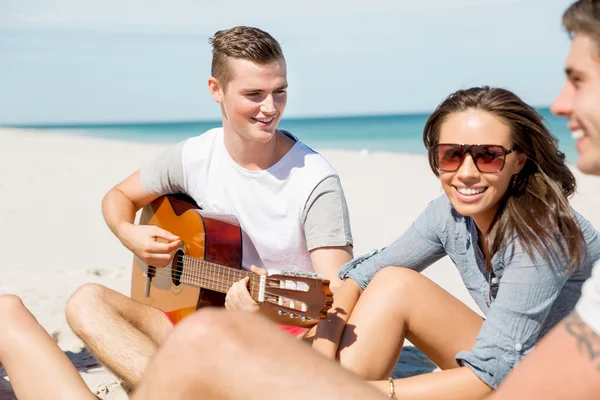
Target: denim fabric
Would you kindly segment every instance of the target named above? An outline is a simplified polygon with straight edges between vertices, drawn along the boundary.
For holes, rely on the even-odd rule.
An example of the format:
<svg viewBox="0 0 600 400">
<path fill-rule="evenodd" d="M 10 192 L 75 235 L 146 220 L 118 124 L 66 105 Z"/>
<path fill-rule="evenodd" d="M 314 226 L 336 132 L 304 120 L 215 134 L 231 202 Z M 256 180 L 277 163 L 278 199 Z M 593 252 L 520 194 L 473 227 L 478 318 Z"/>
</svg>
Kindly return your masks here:
<svg viewBox="0 0 600 400">
<path fill-rule="evenodd" d="M 447 196 L 443 195 L 431 202 L 408 230 L 390 246 L 357 258 L 342 267 L 338 276 L 343 279 L 350 278 L 365 288 L 378 270 L 390 266 L 400 266 L 410 268 L 419 272 L 446 255 L 454 262 L 470 294 L 486 317 L 473 349 L 459 352 L 456 357 L 458 364 L 470 367 L 489 387 L 496 388 L 518 361 L 534 346 L 536 342 L 573 309 L 580 295 L 583 282 L 589 277 L 594 261 L 600 258 L 600 235 L 586 219 L 576 214 L 586 242 L 584 262 L 574 274 L 567 271 L 564 260 L 553 259 L 552 266 L 537 252 L 533 258 L 526 253 L 519 240 L 511 240 L 506 247 L 492 257 L 493 276 L 485 271 L 484 257 L 478 245 L 478 231 L 471 217 L 463 217 L 454 210 Z M 497 293 L 494 298 L 490 293 Z"/>
<path fill-rule="evenodd" d="M 586 281 L 582 289 L 582 295 L 576 306 L 576 311 L 583 321 L 587 325 L 598 335 L 600 335 L 600 262 L 596 262 L 591 278 Z"/>
</svg>

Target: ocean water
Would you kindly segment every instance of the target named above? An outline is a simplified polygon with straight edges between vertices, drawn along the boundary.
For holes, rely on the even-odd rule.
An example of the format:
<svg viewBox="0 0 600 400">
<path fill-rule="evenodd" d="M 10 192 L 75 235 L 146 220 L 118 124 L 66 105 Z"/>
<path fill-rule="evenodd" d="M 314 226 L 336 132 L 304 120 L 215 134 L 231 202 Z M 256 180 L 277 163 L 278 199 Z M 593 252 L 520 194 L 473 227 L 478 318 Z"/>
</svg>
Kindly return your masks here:
<svg viewBox="0 0 600 400">
<path fill-rule="evenodd" d="M 343 149 L 396 152 L 412 154 L 426 154 L 422 139 L 422 131 L 429 114 L 398 114 L 396 115 L 359 116 L 316 118 L 283 118 L 278 128 L 288 130 L 309 146 L 316 149 Z M 50 131 L 68 131 L 76 135 L 86 135 L 127 141 L 148 142 L 161 142 L 174 143 L 202 133 L 209 129 L 220 126 L 220 121 L 210 121 L 206 122 L 184 122 L 141 124 L 86 125 L 48 126 L 35 127 Z M 560 148 L 567 156 L 567 162 L 574 163 L 577 158 L 575 143 L 566 127 L 567 120 L 552 115 L 548 108 L 541 108 L 537 110 L 544 116 L 547 126 L 558 139 Z"/>
</svg>

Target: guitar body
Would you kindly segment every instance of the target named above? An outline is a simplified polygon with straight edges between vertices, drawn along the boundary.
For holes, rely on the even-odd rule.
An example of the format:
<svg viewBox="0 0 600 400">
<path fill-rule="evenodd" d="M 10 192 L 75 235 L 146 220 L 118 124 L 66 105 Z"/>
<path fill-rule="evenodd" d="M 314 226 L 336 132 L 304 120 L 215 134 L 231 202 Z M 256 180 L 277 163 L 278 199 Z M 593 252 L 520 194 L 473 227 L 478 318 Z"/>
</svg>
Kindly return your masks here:
<svg viewBox="0 0 600 400">
<path fill-rule="evenodd" d="M 168 313 L 175 323 L 202 306 L 224 306 L 225 294 L 181 282 L 181 278 L 186 274 L 178 256 L 185 255 L 236 269 L 241 269 L 242 253 L 241 227 L 235 217 L 201 211 L 192 199 L 184 195 L 171 195 L 160 197 L 144 208 L 140 220 L 140 224 L 155 225 L 174 234 L 182 240 L 182 244 L 178 250 L 172 263 L 163 268 L 157 268 L 146 264 L 137 257 L 133 259 L 131 297 L 135 300 L 162 310 Z"/>
</svg>

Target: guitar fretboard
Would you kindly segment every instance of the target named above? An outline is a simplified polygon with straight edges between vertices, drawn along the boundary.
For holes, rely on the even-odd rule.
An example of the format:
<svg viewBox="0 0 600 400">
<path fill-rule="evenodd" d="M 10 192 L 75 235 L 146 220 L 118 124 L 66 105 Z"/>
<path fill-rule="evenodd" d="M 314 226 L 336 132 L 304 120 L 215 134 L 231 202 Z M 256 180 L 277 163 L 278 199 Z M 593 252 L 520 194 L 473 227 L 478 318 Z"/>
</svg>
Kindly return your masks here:
<svg viewBox="0 0 600 400">
<path fill-rule="evenodd" d="M 183 266 L 181 278 L 181 282 L 187 284 L 222 293 L 227 293 L 230 287 L 235 283 L 246 277 L 250 277 L 248 286 L 250 294 L 254 300 L 258 299 L 260 280 L 260 276 L 248 271 L 232 268 L 201 259 L 185 255 L 181 258 Z"/>
</svg>

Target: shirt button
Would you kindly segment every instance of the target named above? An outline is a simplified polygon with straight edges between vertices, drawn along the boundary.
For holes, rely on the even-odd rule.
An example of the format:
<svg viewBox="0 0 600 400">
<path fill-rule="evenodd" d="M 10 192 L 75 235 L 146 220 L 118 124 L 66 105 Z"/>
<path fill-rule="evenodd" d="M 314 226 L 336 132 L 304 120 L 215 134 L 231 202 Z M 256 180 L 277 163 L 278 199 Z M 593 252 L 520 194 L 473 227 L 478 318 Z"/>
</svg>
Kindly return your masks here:
<svg viewBox="0 0 600 400">
<path fill-rule="evenodd" d="M 514 347 L 516 351 L 520 352 L 522 349 L 522 344 L 520 343 L 516 343 Z"/>
<path fill-rule="evenodd" d="M 497 277 L 493 277 L 491 280 L 492 285 L 493 284 L 497 284 L 499 283 L 499 279 Z"/>
</svg>

